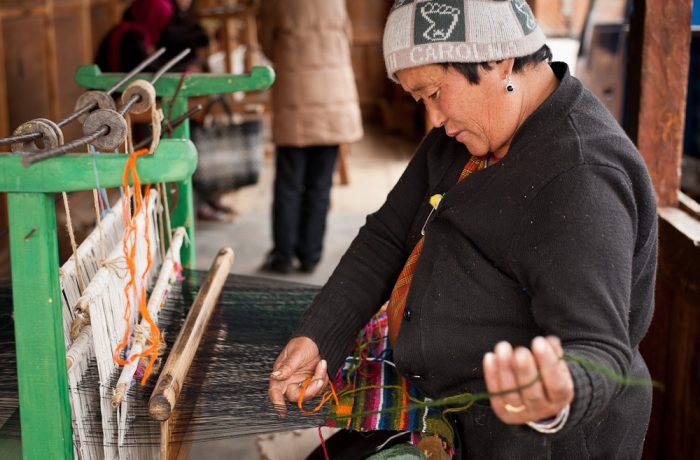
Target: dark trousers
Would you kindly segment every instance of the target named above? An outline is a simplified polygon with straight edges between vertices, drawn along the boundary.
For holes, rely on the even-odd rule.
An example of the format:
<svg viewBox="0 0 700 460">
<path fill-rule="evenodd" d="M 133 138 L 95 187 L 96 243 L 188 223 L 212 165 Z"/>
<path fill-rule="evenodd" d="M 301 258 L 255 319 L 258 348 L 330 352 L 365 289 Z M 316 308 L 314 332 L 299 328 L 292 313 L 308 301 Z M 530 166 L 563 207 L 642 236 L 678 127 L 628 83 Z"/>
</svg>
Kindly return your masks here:
<svg viewBox="0 0 700 460">
<path fill-rule="evenodd" d="M 339 145 L 327 146 L 293 147 L 279 146 L 276 153 L 276 170 L 272 219 L 274 246 L 272 256 L 280 262 L 291 262 L 294 255 L 304 264 L 315 265 L 321 259 L 326 223 L 326 218 L 330 202 L 330 193 Z"/>
</svg>

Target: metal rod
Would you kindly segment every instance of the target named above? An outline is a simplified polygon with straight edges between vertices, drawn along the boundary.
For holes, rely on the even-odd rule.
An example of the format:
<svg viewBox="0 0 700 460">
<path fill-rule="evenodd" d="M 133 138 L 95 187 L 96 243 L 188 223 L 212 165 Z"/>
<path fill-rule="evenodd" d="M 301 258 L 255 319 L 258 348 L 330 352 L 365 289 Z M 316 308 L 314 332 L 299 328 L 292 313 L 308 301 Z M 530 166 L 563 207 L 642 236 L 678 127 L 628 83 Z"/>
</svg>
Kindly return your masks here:
<svg viewBox="0 0 700 460">
<path fill-rule="evenodd" d="M 189 54 L 191 50 L 187 48 L 167 62 L 154 74 L 150 82 L 153 85 L 171 68 Z M 140 96 L 134 95 L 119 110 L 119 113 L 123 116 L 130 110 L 132 106 L 140 101 Z"/>
<path fill-rule="evenodd" d="M 118 82 L 107 90 L 106 89 L 106 93 L 110 95 L 121 87 L 125 83 L 140 72 L 147 66 L 149 65 L 162 55 L 167 49 L 163 47 L 159 49 L 152 55 L 127 74 Z"/>
<path fill-rule="evenodd" d="M 176 128 L 183 124 L 186 120 L 190 118 L 196 113 L 202 109 L 202 104 L 197 104 L 171 122 L 168 120 L 164 120 L 163 127 L 167 130 L 171 130 Z M 134 150 L 138 150 L 145 147 L 149 145 L 153 138 L 152 134 L 147 137 L 134 146 Z"/>
<path fill-rule="evenodd" d="M 105 91 L 106 95 L 110 95 L 120 88 L 123 84 L 127 82 L 162 55 L 166 50 L 166 48 L 162 47 L 132 70 L 126 74 L 114 85 Z M 80 117 L 80 116 L 93 110 L 98 107 L 94 102 L 73 113 L 57 123 L 59 127 L 61 127 Z"/>
<path fill-rule="evenodd" d="M 163 65 L 160 70 L 155 73 L 150 83 L 154 84 L 169 70 L 176 64 L 186 57 L 191 51 L 191 48 L 187 48 L 181 52 Z"/>
<path fill-rule="evenodd" d="M 51 150 L 37 152 L 27 155 L 22 158 L 22 164 L 27 167 L 39 162 L 62 155 L 71 151 L 75 148 L 78 148 L 90 143 L 99 138 L 108 134 L 110 130 L 108 126 L 104 125 L 101 128 L 87 136 L 70 142 Z"/>
<path fill-rule="evenodd" d="M 109 96 L 118 89 L 125 83 L 132 78 L 146 67 L 152 63 L 166 51 L 166 48 L 160 48 L 153 54 L 128 73 L 123 76 L 119 81 L 105 92 Z M 92 103 L 68 115 L 57 123 L 58 127 L 63 127 L 83 115 L 97 108 L 96 104 Z M 26 142 L 39 139 L 43 136 L 39 133 L 31 133 L 22 135 L 0 138 L 0 145 L 12 144 L 19 142 Z"/>
<path fill-rule="evenodd" d="M 95 132 L 66 144 L 50 150 L 29 154 L 23 157 L 22 162 L 23 166 L 29 166 L 35 163 L 65 154 L 75 148 L 81 147 L 109 133 L 109 127 L 105 125 Z M 154 74 L 150 82 L 154 84 L 171 68 L 185 57 L 190 51 L 189 47 L 167 62 Z M 119 111 L 120 115 L 124 115 L 132 106 L 140 100 L 140 96 L 134 95 Z"/>
</svg>

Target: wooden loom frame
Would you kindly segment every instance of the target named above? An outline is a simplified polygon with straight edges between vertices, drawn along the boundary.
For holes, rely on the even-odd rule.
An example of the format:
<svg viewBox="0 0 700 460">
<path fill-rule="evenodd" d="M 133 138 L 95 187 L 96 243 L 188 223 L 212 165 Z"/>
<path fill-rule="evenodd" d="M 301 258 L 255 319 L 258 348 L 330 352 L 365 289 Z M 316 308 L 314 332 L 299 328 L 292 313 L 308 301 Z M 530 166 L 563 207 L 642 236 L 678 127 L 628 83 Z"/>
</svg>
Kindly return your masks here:
<svg viewBox="0 0 700 460">
<path fill-rule="evenodd" d="M 47 459 L 73 459 L 73 441 L 63 332 L 54 193 L 96 189 L 98 185 L 93 168 L 93 158 L 99 175 L 99 187 L 111 188 L 121 186 L 127 155 L 103 155 L 69 154 L 40 163 L 28 168 L 22 167 L 20 154 L 0 155 L 0 191 L 8 193 L 8 207 L 18 385 L 22 440 L 0 439 L 0 452 L 4 458 Z M 189 123 L 185 123 L 172 132 L 175 139 L 163 140 L 154 154 L 139 159 L 138 172 L 142 183 L 177 182 L 179 199 L 172 213 L 172 225 L 185 227 L 190 240 L 189 249 L 183 249 L 182 264 L 186 267 L 195 266 L 193 196 L 191 178 L 197 164 L 197 150 L 189 140 Z M 166 74 L 155 85 L 157 95 L 170 105 L 173 119 L 187 111 L 187 97 L 244 91 L 263 90 L 271 86 L 276 75 L 269 67 L 255 67 L 249 75 L 193 75 L 182 78 L 180 74 Z M 107 89 L 119 81 L 122 74 L 102 74 L 96 65 L 81 66 L 76 73 L 76 82 L 86 88 Z M 148 74 L 133 78 L 148 78 Z M 121 87 L 126 88 L 132 79 Z"/>
</svg>

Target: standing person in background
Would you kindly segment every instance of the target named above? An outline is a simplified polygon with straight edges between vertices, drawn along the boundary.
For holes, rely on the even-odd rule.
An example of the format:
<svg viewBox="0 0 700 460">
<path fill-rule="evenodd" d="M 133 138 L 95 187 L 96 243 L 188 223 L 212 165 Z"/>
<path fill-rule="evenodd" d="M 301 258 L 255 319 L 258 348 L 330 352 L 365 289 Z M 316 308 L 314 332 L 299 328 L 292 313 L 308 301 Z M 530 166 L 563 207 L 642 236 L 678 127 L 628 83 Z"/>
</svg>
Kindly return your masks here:
<svg viewBox="0 0 700 460">
<path fill-rule="evenodd" d="M 311 273 L 321 258 L 333 174 L 340 144 L 358 141 L 363 134 L 358 97 L 350 55 L 350 23 L 344 0 L 263 0 L 261 7 L 261 43 L 266 54 L 273 63 L 277 77 L 272 93 L 273 121 L 273 141 L 276 145 L 276 170 L 272 219 L 274 247 L 268 256 L 263 269 L 279 273 L 291 272 L 293 257 L 299 258 L 302 272 Z"/>
<path fill-rule="evenodd" d="M 103 72 L 129 72 L 154 52 L 159 41 L 161 33 L 173 15 L 173 7 L 170 0 L 134 0 L 124 14 L 122 21 L 106 35 L 99 46 L 95 62 Z"/>
</svg>

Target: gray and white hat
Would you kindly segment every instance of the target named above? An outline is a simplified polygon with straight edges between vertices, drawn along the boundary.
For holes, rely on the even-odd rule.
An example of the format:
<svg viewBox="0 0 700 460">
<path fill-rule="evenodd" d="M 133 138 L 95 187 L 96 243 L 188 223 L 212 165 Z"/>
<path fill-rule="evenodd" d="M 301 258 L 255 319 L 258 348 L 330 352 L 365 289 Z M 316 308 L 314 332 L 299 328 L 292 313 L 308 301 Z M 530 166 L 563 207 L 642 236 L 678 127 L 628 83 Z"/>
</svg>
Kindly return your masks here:
<svg viewBox="0 0 700 460">
<path fill-rule="evenodd" d="M 395 74 L 400 70 L 430 64 L 451 62 L 476 63 L 500 60 L 532 54 L 545 44 L 545 36 L 525 0 L 396 0 L 386 23 L 383 45 L 387 73 L 392 80 L 397 81 Z"/>
</svg>

